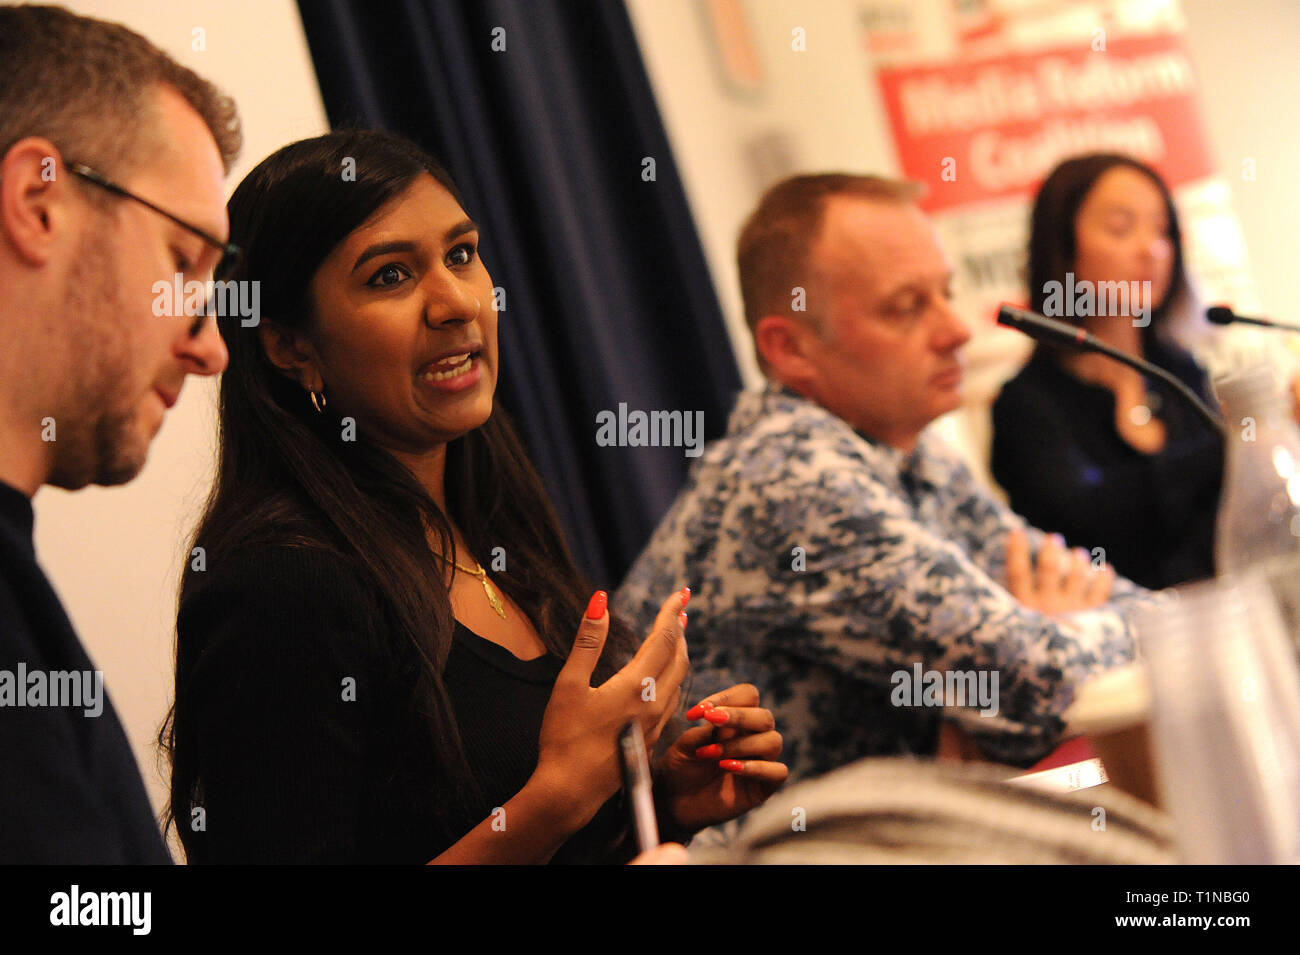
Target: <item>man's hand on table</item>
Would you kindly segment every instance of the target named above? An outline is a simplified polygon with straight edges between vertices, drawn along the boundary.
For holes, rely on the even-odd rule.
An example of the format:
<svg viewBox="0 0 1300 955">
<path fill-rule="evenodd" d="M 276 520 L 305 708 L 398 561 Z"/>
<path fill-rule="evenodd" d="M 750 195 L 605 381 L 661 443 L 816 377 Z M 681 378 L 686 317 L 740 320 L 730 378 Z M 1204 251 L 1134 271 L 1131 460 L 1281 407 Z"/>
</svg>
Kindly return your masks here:
<svg viewBox="0 0 1300 955">
<path fill-rule="evenodd" d="M 1081 549 L 1069 550 L 1060 535 L 1046 535 L 1038 553 L 1036 568 L 1031 557 L 1027 535 L 1021 530 L 1015 530 L 1008 535 L 1006 569 L 1007 589 L 1019 602 L 1033 610 L 1057 617 L 1099 606 L 1107 602 L 1116 575 L 1109 565 L 1095 567 L 1087 551 Z"/>
</svg>

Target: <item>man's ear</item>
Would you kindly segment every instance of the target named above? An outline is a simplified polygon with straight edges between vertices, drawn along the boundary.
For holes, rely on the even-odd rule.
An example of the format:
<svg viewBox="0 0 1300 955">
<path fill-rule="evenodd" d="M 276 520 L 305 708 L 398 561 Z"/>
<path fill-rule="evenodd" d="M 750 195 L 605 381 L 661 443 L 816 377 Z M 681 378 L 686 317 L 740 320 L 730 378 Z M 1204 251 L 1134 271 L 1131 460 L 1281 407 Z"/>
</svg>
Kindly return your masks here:
<svg viewBox="0 0 1300 955">
<path fill-rule="evenodd" d="M 781 383 L 798 388 L 816 379 L 816 369 L 809 359 L 807 348 L 810 339 L 809 330 L 799 322 L 787 316 L 773 314 L 765 316 L 758 321 L 754 329 L 756 346 L 767 367 L 770 377 Z"/>
<path fill-rule="evenodd" d="M 60 230 L 72 221 L 69 199 L 73 176 L 62 163 L 59 152 L 50 141 L 41 137 L 29 137 L 16 142 L 0 160 L 0 229 L 17 255 L 27 266 L 40 267 L 49 262 L 57 245 Z"/>
<path fill-rule="evenodd" d="M 314 349 L 305 336 L 264 318 L 259 324 L 257 330 L 262 347 L 272 365 L 287 377 L 299 383 L 303 388 L 315 391 L 323 390 L 323 381 Z"/>
</svg>

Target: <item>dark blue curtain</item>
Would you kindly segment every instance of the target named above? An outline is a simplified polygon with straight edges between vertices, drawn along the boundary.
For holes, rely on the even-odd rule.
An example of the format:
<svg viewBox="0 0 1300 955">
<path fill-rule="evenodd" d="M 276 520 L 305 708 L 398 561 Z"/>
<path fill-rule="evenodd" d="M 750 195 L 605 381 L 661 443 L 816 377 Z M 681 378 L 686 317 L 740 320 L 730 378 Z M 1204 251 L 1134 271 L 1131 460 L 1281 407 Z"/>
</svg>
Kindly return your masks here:
<svg viewBox="0 0 1300 955">
<path fill-rule="evenodd" d="M 462 191 L 469 214 L 483 226 L 482 254 L 496 284 L 507 292 L 500 327 L 502 373 L 497 396 L 517 424 L 553 499 L 579 563 L 599 587 L 616 585 L 680 487 L 690 461 L 679 447 L 598 447 L 597 412 L 616 409 L 703 412 L 706 436 L 719 436 L 740 378 L 680 181 L 623 0 L 408 0 L 396 4 L 351 0 L 300 0 L 299 6 L 331 125 L 382 127 L 409 136 L 441 160 Z M 654 159 L 654 181 L 643 179 L 644 159 Z"/>
</svg>

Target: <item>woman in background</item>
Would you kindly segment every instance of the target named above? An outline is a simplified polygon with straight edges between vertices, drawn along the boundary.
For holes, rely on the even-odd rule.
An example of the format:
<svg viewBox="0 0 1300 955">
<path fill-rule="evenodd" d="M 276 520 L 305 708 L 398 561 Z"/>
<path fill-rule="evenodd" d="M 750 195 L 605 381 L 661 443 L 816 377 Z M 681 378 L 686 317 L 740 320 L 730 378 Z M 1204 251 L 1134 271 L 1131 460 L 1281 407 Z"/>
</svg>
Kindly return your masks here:
<svg viewBox="0 0 1300 955">
<path fill-rule="evenodd" d="M 1106 356 L 1038 345 L 1027 365 L 1003 389 L 993 408 L 992 474 L 1008 495 L 1010 506 L 1035 526 L 1060 532 L 1069 544 L 1090 549 L 1100 547 L 1117 572 L 1148 588 L 1160 588 L 1213 575 L 1213 532 L 1222 477 L 1222 438 L 1177 396 Z M 1080 325 L 1111 346 L 1164 368 L 1213 405 L 1205 371 L 1167 335 L 1170 320 L 1190 299 L 1177 214 L 1168 187 L 1150 167 L 1123 155 L 1095 154 L 1064 161 L 1046 178 L 1034 203 L 1029 248 L 1029 307 L 1043 314 Z M 1068 296 L 1084 283 L 1138 283 L 1136 288 L 1149 289 L 1122 314 L 1063 315 L 1053 282 Z"/>
<path fill-rule="evenodd" d="M 231 361 L 220 388 L 220 448 L 216 479 L 182 583 L 177 629 L 176 699 L 163 739 L 173 759 L 170 811 L 190 862 L 463 862 L 626 861 L 633 855 L 619 790 L 615 737 L 626 721 L 639 721 L 651 747 L 677 709 L 688 668 L 684 636 L 687 590 L 669 597 L 639 651 L 627 627 L 608 615 L 603 591 L 592 597 L 569 554 L 543 488 L 494 397 L 499 364 L 492 281 L 478 255 L 478 233 L 445 172 L 411 143 L 385 133 L 345 132 L 291 144 L 262 162 L 240 185 L 230 202 L 231 240 L 246 251 L 223 270 L 227 280 L 259 282 L 263 317 L 251 328 L 237 317 L 220 319 Z M 678 838 L 740 814 L 764 800 L 785 778 L 780 739 L 752 687 L 739 686 L 711 696 L 687 715 L 710 723 L 682 733 L 655 766 L 659 819 L 664 835 Z"/>
</svg>

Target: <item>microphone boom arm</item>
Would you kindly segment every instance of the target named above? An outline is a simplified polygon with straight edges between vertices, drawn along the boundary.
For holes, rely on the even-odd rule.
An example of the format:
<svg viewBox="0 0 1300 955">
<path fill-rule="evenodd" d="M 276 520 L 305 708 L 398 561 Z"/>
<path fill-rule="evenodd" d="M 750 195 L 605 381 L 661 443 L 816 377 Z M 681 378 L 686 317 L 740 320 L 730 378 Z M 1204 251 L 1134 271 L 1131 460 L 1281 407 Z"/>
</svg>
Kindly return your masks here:
<svg viewBox="0 0 1300 955">
<path fill-rule="evenodd" d="M 1153 375 L 1159 380 L 1181 394 L 1185 399 L 1209 425 L 1221 433 L 1225 433 L 1225 425 L 1222 419 L 1203 402 L 1186 384 L 1164 369 L 1149 362 L 1143 362 L 1117 349 L 1098 341 L 1092 344 L 1094 349 L 1146 375 Z"/>
<path fill-rule="evenodd" d="M 1222 435 L 1226 435 L 1224 421 L 1180 380 L 1163 368 L 1129 355 L 1106 344 L 1082 328 L 1026 310 L 1004 304 L 1000 307 L 996 322 L 1006 327 L 1013 328 L 1037 340 L 1046 341 L 1072 348 L 1099 352 L 1161 382 L 1178 393 L 1210 426 Z"/>
</svg>

